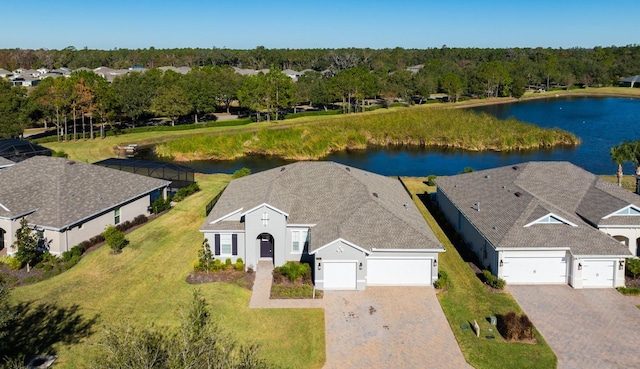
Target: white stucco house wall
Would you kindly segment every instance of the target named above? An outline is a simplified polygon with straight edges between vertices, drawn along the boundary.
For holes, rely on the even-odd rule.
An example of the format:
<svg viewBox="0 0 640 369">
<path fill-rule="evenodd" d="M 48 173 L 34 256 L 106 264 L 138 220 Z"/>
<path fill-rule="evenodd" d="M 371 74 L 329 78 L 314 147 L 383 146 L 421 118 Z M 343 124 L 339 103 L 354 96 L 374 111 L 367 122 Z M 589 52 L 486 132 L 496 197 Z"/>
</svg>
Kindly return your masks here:
<svg viewBox="0 0 640 369">
<path fill-rule="evenodd" d="M 15 239 L 15 232 L 20 226 L 20 219 L 26 218 L 30 227 L 41 232 L 52 254 L 60 255 L 74 246 L 103 232 L 107 226 L 133 220 L 137 215 L 148 215 L 151 202 L 158 198 L 166 196 L 166 189 L 171 182 L 61 158 L 42 156 L 35 156 L 0 170 L 0 253 L 11 255 L 16 251 L 11 246 Z"/>
<path fill-rule="evenodd" d="M 511 284 L 569 284 L 575 288 L 618 287 L 624 285 L 624 260 L 637 254 L 640 222 L 640 197 L 600 178 L 568 162 L 529 162 L 521 164 L 446 177 L 437 177 L 437 202 L 446 217 L 477 257 L 481 267 L 491 271 Z"/>
<path fill-rule="evenodd" d="M 256 268 L 259 260 L 272 260 L 276 267 L 290 261 L 301 261 L 311 264 L 316 288 L 328 290 L 360 290 L 373 285 L 405 285 L 430 286 L 437 279 L 438 254 L 445 251 L 428 226 L 399 180 L 331 162 L 298 162 L 233 180 L 224 191 L 200 229 L 216 258 L 236 260 L 241 257 L 247 266 Z"/>
</svg>

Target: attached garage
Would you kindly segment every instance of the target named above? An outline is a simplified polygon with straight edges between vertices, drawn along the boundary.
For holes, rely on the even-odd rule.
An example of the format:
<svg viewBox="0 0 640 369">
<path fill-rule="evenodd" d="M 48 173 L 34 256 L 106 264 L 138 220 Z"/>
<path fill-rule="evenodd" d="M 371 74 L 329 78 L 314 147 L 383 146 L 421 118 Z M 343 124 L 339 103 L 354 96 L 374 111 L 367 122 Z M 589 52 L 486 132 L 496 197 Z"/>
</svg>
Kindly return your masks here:
<svg viewBox="0 0 640 369">
<path fill-rule="evenodd" d="M 582 269 L 583 288 L 604 287 L 613 287 L 614 283 L 616 260 L 583 260 L 581 261 Z"/>
<path fill-rule="evenodd" d="M 567 260 L 566 256 L 555 256 L 553 257 L 504 257 L 502 261 L 502 278 L 511 284 L 567 284 Z"/>
<path fill-rule="evenodd" d="M 324 273 L 324 290 L 353 290 L 357 289 L 357 262 L 353 261 L 326 261 L 323 263 Z"/>
<path fill-rule="evenodd" d="M 367 285 L 394 285 L 417 286 L 428 286 L 432 284 L 432 267 L 433 259 L 394 259 L 372 258 L 367 260 Z"/>
</svg>

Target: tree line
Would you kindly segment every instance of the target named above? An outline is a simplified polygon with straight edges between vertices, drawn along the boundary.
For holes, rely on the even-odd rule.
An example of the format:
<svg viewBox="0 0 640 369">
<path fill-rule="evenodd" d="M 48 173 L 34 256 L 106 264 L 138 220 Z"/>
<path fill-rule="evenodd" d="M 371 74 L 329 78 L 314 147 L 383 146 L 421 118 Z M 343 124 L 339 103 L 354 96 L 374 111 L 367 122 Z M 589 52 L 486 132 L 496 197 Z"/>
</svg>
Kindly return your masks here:
<svg viewBox="0 0 640 369">
<path fill-rule="evenodd" d="M 185 75 L 169 70 L 165 71 L 155 68 L 118 77 L 110 84 L 92 71 L 73 72 L 70 78 L 43 79 L 37 87 L 28 91 L 20 87 L 12 87 L 8 81 L 0 81 L 0 136 L 15 137 L 28 125 L 41 124 L 56 126 L 60 139 L 104 136 L 106 126 L 114 122 L 130 122 L 134 125 L 144 118 L 167 117 L 173 123 L 180 118 L 192 115 L 195 122 L 217 109 L 229 111 L 232 102 L 237 100 L 241 106 L 256 113 L 256 118 L 279 119 L 281 113 L 301 103 L 326 107 L 337 101 L 345 113 L 362 111 L 366 109 L 365 99 L 375 98 L 387 101 L 419 102 L 435 92 L 446 93 L 452 102 L 463 96 L 478 97 L 521 96 L 530 85 L 542 88 L 617 84 L 619 77 L 637 73 L 640 69 L 640 47 L 635 46 L 586 49 L 428 49 L 424 50 L 402 49 L 270 50 L 259 47 L 254 50 L 186 49 L 162 50 L 149 49 L 137 50 L 0 50 L 0 65 L 31 67 L 75 66 L 81 62 L 92 67 L 99 64 L 114 67 L 139 63 L 149 67 L 167 63 L 196 65 Z M 254 67 L 270 67 L 269 72 L 245 77 L 235 72 L 231 66 Z M 282 67 L 309 68 L 295 83 L 280 71 Z M 419 62 L 422 66 L 409 71 L 405 66 Z M 157 55 L 174 55 L 166 61 Z"/>
</svg>

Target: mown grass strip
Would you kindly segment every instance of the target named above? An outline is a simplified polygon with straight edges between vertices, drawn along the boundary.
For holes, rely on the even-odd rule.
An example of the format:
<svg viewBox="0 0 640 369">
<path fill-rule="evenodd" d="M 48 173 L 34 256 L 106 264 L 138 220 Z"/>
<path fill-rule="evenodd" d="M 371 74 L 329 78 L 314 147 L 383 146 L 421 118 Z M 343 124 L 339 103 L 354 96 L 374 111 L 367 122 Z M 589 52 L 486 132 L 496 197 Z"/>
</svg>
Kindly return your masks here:
<svg viewBox="0 0 640 369">
<path fill-rule="evenodd" d="M 404 183 L 414 196 L 414 201 L 427 222 L 447 251 L 440 255 L 439 269 L 446 271 L 453 286 L 445 292 L 438 293 L 438 298 L 455 336 L 467 361 L 477 369 L 512 368 L 556 368 L 557 358 L 540 333 L 536 330 L 537 344 L 513 343 L 504 341 L 496 330 L 486 319 L 492 315 L 501 314 L 513 311 L 519 314 L 523 311 L 509 293 L 491 293 L 476 276 L 460 255 L 438 223 L 421 200 L 428 193 L 434 191 L 435 187 L 428 187 L 423 183 L 427 178 L 403 178 Z M 477 338 L 470 329 L 462 330 L 461 325 L 468 325 L 475 320 L 480 324 L 481 337 Z M 484 338 L 488 334 L 494 335 L 495 339 Z M 490 327 L 494 332 L 489 332 Z"/>
</svg>

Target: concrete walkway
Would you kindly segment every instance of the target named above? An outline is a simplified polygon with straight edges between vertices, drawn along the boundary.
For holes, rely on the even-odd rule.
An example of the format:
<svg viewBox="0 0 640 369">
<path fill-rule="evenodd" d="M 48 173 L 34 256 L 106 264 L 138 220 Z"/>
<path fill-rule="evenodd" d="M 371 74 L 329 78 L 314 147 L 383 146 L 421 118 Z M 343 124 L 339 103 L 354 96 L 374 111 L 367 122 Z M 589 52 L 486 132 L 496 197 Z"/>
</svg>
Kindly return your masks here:
<svg viewBox="0 0 640 369">
<path fill-rule="evenodd" d="M 323 299 L 312 300 L 314 299 L 270 299 L 270 292 L 273 278 L 272 274 L 274 266 L 272 260 L 260 260 L 258 263 L 251 297 L 249 305 L 250 308 L 324 308 Z"/>
</svg>

